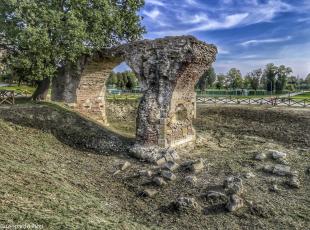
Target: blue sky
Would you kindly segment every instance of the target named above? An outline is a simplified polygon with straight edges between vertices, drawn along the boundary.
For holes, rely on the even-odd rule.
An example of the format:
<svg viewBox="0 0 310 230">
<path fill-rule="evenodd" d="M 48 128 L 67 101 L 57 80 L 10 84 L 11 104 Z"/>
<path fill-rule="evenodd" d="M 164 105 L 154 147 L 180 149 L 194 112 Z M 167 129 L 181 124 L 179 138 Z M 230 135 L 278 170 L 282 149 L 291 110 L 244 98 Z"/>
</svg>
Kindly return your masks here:
<svg viewBox="0 0 310 230">
<path fill-rule="evenodd" d="M 217 73 L 226 73 L 230 68 L 235 67 L 241 70 L 243 74 L 257 68 L 262 68 L 268 63 L 272 62 L 278 65 L 283 64 L 292 67 L 295 75 L 305 77 L 310 71 L 310 0 L 194 0 L 145 0 L 145 7 L 140 11 L 140 15 L 144 18 L 142 22 L 147 30 L 145 38 L 152 39 L 165 36 L 190 34 L 208 43 L 213 43 L 218 47 L 219 53 L 216 61 L 214 65 Z"/>
</svg>

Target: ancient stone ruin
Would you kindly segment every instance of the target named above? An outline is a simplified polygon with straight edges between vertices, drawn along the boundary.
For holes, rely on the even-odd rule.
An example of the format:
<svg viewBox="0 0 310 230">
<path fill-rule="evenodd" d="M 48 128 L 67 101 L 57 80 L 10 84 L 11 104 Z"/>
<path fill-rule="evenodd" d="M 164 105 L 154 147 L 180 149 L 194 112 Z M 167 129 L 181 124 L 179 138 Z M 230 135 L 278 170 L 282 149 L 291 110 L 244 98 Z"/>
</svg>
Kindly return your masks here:
<svg viewBox="0 0 310 230">
<path fill-rule="evenodd" d="M 83 56 L 76 65 L 68 65 L 60 71 L 59 76 L 53 80 L 52 93 L 52 101 L 63 101 L 70 104 L 79 112 L 106 124 L 105 105 L 105 88 L 106 82 L 113 68 L 125 61 L 137 76 L 143 91 L 143 96 L 140 103 L 137 116 L 136 143 L 142 146 L 176 147 L 191 142 L 195 140 L 195 131 L 192 125 L 192 120 L 195 116 L 196 104 L 194 87 L 199 78 L 211 65 L 215 60 L 217 50 L 215 46 L 204 43 L 191 36 L 181 36 L 177 37 L 167 37 L 160 39 L 139 41 L 100 51 L 91 57 Z"/>
</svg>

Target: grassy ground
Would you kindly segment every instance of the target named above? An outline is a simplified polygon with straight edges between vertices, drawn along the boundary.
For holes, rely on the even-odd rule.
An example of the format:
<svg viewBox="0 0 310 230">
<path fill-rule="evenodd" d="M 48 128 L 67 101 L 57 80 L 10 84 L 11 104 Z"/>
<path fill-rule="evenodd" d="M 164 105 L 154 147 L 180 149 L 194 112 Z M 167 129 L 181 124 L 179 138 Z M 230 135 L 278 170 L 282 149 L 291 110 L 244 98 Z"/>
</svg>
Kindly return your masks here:
<svg viewBox="0 0 310 230">
<path fill-rule="evenodd" d="M 297 95 L 292 97 L 294 99 L 310 99 L 310 92 L 305 92 L 305 93 Z"/>
<path fill-rule="evenodd" d="M 208 167 L 201 173 L 197 175 L 198 181 L 196 187 L 186 183 L 184 179 L 189 173 L 181 168 L 175 172 L 177 180 L 159 189 L 145 177 L 138 177 L 138 170 L 145 169 L 156 171 L 154 166 L 120 155 L 104 155 L 67 146 L 61 139 L 56 137 L 46 129 L 44 131 L 35 128 L 23 118 L 23 126 L 2 120 L 0 106 L 0 184 L 0 224 L 13 224 L 34 223 L 43 225 L 45 229 L 310 229 L 310 197 L 308 196 L 310 188 L 310 176 L 307 172 L 310 160 L 309 126 L 310 116 L 307 110 L 257 108 L 204 106 L 198 108 L 198 118 L 195 122 L 198 136 L 196 147 L 192 149 L 186 148 L 181 151 L 182 160 L 202 158 L 206 160 Z M 238 175 L 243 178 L 245 207 L 233 213 L 228 213 L 223 207 L 223 203 L 213 203 L 200 195 L 211 190 L 221 191 L 223 180 L 230 175 Z M 301 184 L 301 189 L 292 189 L 286 185 L 288 178 L 265 173 L 260 168 L 266 164 L 277 164 L 274 160 L 268 159 L 262 162 L 253 159 L 256 152 L 263 152 L 269 149 L 277 149 L 287 153 L 289 166 L 298 171 Z M 169 204 L 180 196 L 188 196 L 196 199 L 201 209 L 184 212 L 179 212 L 169 209 Z M 156 188 L 159 192 L 154 198 L 138 197 L 139 191 L 146 188 Z M 113 175 L 121 163 L 129 160 L 132 165 L 129 170 Z M 119 119 L 125 125 L 117 126 L 114 130 L 125 128 L 120 132 L 132 132 L 127 126 L 134 125 L 125 120 Z M 275 193 L 268 190 L 274 183 L 281 189 Z M 254 178 L 246 179 L 243 174 L 250 172 L 255 174 Z M 44 120 L 44 114 L 33 112 L 32 116 L 37 116 Z M 97 125 L 89 129 L 96 133 Z M 65 128 L 77 130 L 79 123 L 74 127 Z M 30 104 L 34 108 L 40 105 Z"/>
<path fill-rule="evenodd" d="M 0 91 L 1 89 L 4 90 L 12 90 L 16 91 L 27 92 L 27 94 L 31 95 L 35 90 L 35 87 L 28 86 L 24 85 L 16 86 L 18 85 L 14 85 L 12 86 L 6 86 L 0 87 Z"/>
</svg>

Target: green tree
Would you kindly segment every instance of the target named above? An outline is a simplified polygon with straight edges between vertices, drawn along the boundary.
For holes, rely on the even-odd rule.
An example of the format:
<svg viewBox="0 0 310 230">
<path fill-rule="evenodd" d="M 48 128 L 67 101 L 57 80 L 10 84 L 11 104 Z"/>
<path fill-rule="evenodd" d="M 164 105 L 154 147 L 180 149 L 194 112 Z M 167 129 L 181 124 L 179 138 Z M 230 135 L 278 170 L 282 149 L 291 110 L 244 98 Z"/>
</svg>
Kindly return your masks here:
<svg viewBox="0 0 310 230">
<path fill-rule="evenodd" d="M 135 87 L 137 86 L 138 81 L 136 76 L 132 71 L 128 71 L 127 74 L 127 81 L 126 88 L 131 90 Z"/>
<path fill-rule="evenodd" d="M 217 74 L 217 79 L 215 85 L 217 89 L 221 89 L 224 88 L 225 81 L 226 77 L 224 74 L 219 74 L 218 76 Z"/>
<path fill-rule="evenodd" d="M 196 87 L 200 89 L 203 93 L 207 88 L 211 88 L 216 80 L 216 75 L 215 71 L 213 67 L 210 67 L 201 77 L 198 82 Z"/>
<path fill-rule="evenodd" d="M 278 67 L 277 67 L 272 63 L 268 63 L 270 64 L 267 64 L 263 74 L 264 75 L 265 85 L 267 91 L 274 91 L 275 89 L 276 76 L 277 76 Z"/>
<path fill-rule="evenodd" d="M 229 70 L 226 76 L 226 82 L 227 86 L 234 89 L 239 88 L 241 88 L 243 86 L 243 82 L 242 75 L 240 71 L 241 70 L 235 69 L 237 68 L 233 68 Z"/>
<path fill-rule="evenodd" d="M 284 90 L 286 86 L 288 77 L 292 72 L 292 69 L 289 67 L 283 66 L 285 65 L 280 65 L 277 69 L 277 74 L 276 87 L 276 91 L 280 92 Z"/>
<path fill-rule="evenodd" d="M 46 93 L 50 83 L 50 79 L 55 75 L 57 68 L 71 62 L 76 62 L 77 58 L 84 54 L 90 54 L 95 51 L 106 47 L 110 47 L 119 43 L 139 39 L 145 30 L 140 23 L 140 17 L 137 13 L 144 4 L 144 0 L 91 0 L 93 1 L 82 0 L 2 0 L 0 6 L 0 48 L 4 48 L 8 53 L 5 65 L 11 69 L 25 69 L 25 71 L 31 78 L 40 81 L 37 90 L 33 95 L 33 99 L 43 99 Z"/>
<path fill-rule="evenodd" d="M 255 90 L 256 91 L 259 87 L 262 75 L 262 71 L 261 69 L 257 69 L 247 74 L 247 76 L 245 78 L 245 82 L 247 82 L 249 87 Z"/>
</svg>

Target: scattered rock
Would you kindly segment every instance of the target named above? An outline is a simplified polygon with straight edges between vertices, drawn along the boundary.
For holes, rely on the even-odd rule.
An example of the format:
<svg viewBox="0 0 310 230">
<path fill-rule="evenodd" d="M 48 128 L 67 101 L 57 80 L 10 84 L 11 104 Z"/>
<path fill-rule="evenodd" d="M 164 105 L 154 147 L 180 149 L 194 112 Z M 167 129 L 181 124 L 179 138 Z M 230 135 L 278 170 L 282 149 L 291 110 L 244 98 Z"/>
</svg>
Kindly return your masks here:
<svg viewBox="0 0 310 230">
<path fill-rule="evenodd" d="M 192 185 L 196 185 L 196 184 L 198 180 L 196 176 L 189 175 L 191 176 L 186 176 L 185 178 L 186 182 L 190 183 Z"/>
<path fill-rule="evenodd" d="M 201 172 L 204 168 L 204 163 L 202 159 L 198 159 L 200 160 L 192 161 L 190 165 L 189 163 L 189 167 L 190 171 L 193 171 L 191 172 L 197 173 Z"/>
<path fill-rule="evenodd" d="M 112 174 L 115 175 L 116 175 L 120 173 L 121 171 L 122 170 L 117 170 Z"/>
<path fill-rule="evenodd" d="M 198 209 L 199 207 L 198 203 L 196 202 L 195 198 L 183 197 L 179 197 L 181 198 L 178 198 L 176 202 L 176 206 L 179 211 L 183 211 L 189 209 Z"/>
<path fill-rule="evenodd" d="M 308 167 L 308 169 L 306 171 L 307 174 L 310 175 L 310 167 Z"/>
<path fill-rule="evenodd" d="M 147 197 L 153 197 L 159 192 L 157 190 L 153 189 L 146 189 L 140 193 L 142 194 L 140 195 Z"/>
<path fill-rule="evenodd" d="M 169 171 L 162 171 L 161 173 L 162 177 L 163 177 L 171 181 L 177 180 L 176 179 L 176 175 Z"/>
<path fill-rule="evenodd" d="M 267 157 L 265 153 L 258 153 L 255 157 L 256 160 L 258 160 L 262 161 L 266 159 Z"/>
<path fill-rule="evenodd" d="M 179 169 L 179 164 L 175 163 L 177 162 L 170 161 L 166 163 L 163 165 L 163 168 L 168 170 L 171 171 L 175 171 L 178 167 Z"/>
<path fill-rule="evenodd" d="M 291 171 L 290 176 L 294 177 L 298 177 L 299 175 L 298 171 L 294 170 L 295 171 Z"/>
<path fill-rule="evenodd" d="M 163 186 L 167 184 L 163 178 L 161 177 L 155 177 L 153 180 L 154 183 L 159 186 Z"/>
<path fill-rule="evenodd" d="M 289 163 L 287 159 L 283 158 L 278 158 L 277 161 L 279 164 L 288 165 L 289 165 Z"/>
<path fill-rule="evenodd" d="M 159 159 L 155 162 L 157 166 L 158 165 L 159 166 L 165 164 L 166 163 L 166 159 L 163 157 Z"/>
<path fill-rule="evenodd" d="M 291 175 L 291 171 L 290 167 L 285 165 L 284 165 L 279 164 L 275 165 L 272 172 L 277 175 L 282 176 L 284 176 Z"/>
<path fill-rule="evenodd" d="M 287 154 L 286 153 L 275 150 L 269 150 L 268 152 L 271 154 L 272 158 L 278 160 L 276 159 L 281 159 L 286 158 Z"/>
<path fill-rule="evenodd" d="M 203 196 L 207 198 L 207 200 L 209 200 L 219 202 L 226 203 L 228 201 L 228 197 L 223 193 L 216 191 L 208 191 L 207 193 L 203 195 Z"/>
<path fill-rule="evenodd" d="M 263 167 L 263 171 L 269 173 L 273 173 L 274 167 L 273 165 L 266 165 Z"/>
<path fill-rule="evenodd" d="M 300 188 L 300 182 L 298 178 L 299 177 L 293 176 L 288 180 L 287 184 L 291 187 L 294 188 Z"/>
<path fill-rule="evenodd" d="M 255 176 L 255 174 L 251 172 L 249 172 L 245 174 L 244 177 L 248 179 L 256 177 Z"/>
<path fill-rule="evenodd" d="M 242 198 L 235 194 L 234 194 L 230 196 L 229 199 L 228 203 L 227 203 L 226 207 L 229 212 L 233 212 L 241 208 L 242 206 L 243 208 L 244 203 Z"/>
<path fill-rule="evenodd" d="M 274 184 L 268 189 L 272 192 L 279 192 L 280 190 L 276 184 Z"/>
<path fill-rule="evenodd" d="M 151 177 L 153 176 L 153 172 L 149 170 L 143 170 L 139 171 L 139 173 L 140 176 L 145 176 L 150 178 Z"/>
<path fill-rule="evenodd" d="M 224 184 L 223 185 L 225 189 L 226 189 L 229 194 L 241 194 L 243 192 L 243 188 L 242 179 L 238 177 L 233 176 L 229 176 L 224 180 Z"/>
<path fill-rule="evenodd" d="M 180 158 L 175 149 L 174 149 L 169 148 L 165 150 L 163 154 L 164 157 L 166 161 L 174 161 L 180 159 Z"/>
<path fill-rule="evenodd" d="M 127 161 L 121 165 L 120 170 L 123 171 L 127 169 L 131 166 L 131 163 Z"/>
</svg>

